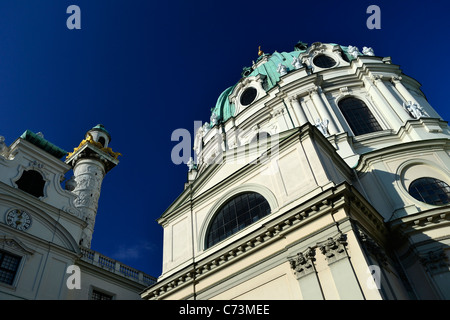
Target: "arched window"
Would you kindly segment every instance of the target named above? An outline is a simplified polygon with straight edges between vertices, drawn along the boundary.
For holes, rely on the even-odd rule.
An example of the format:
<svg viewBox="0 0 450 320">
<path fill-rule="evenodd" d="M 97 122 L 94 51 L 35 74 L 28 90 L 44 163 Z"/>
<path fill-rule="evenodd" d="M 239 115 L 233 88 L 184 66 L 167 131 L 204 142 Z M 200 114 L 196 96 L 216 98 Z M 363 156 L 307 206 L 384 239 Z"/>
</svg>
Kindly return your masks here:
<svg viewBox="0 0 450 320">
<path fill-rule="evenodd" d="M 338 105 L 342 113 L 354 134 L 355 136 L 383 130 L 369 109 L 363 101 L 353 97 L 343 98 L 338 104 Z"/>
<path fill-rule="evenodd" d="M 104 137 L 99 137 L 98 141 L 104 148 L 105 146 L 105 144 L 106 142 Z"/>
<path fill-rule="evenodd" d="M 438 179 L 429 177 L 425 177 L 414 180 L 410 185 L 408 189 L 409 194 L 416 199 L 422 202 L 433 205 L 444 205 L 450 203 L 450 186 L 446 183 Z"/>
<path fill-rule="evenodd" d="M 19 189 L 20 189 L 36 197 L 44 196 L 43 188 L 44 190 L 45 181 L 42 176 L 38 171 L 32 170 L 28 170 L 23 172 L 21 177 L 16 183 Z"/>
<path fill-rule="evenodd" d="M 234 234 L 240 230 L 252 224 L 262 218 L 270 214 L 271 210 L 269 204 L 265 198 L 259 194 L 254 192 L 248 192 L 237 195 L 223 205 L 210 224 L 206 237 L 206 248 L 210 247 Z"/>
</svg>

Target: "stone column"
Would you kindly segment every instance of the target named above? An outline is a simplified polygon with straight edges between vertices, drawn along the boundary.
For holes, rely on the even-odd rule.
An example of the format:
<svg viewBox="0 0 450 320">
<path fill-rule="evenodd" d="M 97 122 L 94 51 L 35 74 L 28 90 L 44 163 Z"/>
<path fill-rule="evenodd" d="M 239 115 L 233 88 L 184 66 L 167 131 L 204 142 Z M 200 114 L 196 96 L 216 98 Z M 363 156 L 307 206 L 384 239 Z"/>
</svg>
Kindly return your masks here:
<svg viewBox="0 0 450 320">
<path fill-rule="evenodd" d="M 402 124 L 403 125 L 406 121 L 411 119 L 411 117 L 407 111 L 404 108 L 397 100 L 396 98 L 390 91 L 382 80 L 383 76 L 379 75 L 373 75 L 372 79 L 374 83 L 380 91 L 381 93 L 387 101 L 391 106 L 400 119 Z"/>
<path fill-rule="evenodd" d="M 413 96 L 409 91 L 401 82 L 402 77 L 398 76 L 396 76 L 391 78 L 391 80 L 395 87 L 399 92 L 405 101 L 406 102 L 410 101 L 415 103 L 418 104 L 420 103 L 413 97 Z"/>
<path fill-rule="evenodd" d="M 327 261 L 337 290 L 340 298 L 344 300 L 358 300 L 365 299 L 355 273 L 351 264 L 345 246 L 346 248 L 347 243 L 345 234 L 339 234 L 337 237 L 329 238 L 318 247 L 324 255 Z"/>
<path fill-rule="evenodd" d="M 308 300 L 323 300 L 324 298 L 322 290 L 317 273 L 315 267 L 314 263 L 315 259 L 315 249 L 310 248 L 304 253 L 298 253 L 296 259 L 290 260 L 291 268 L 293 269 L 299 283 L 300 289 L 302 293 L 303 299 Z"/>
<path fill-rule="evenodd" d="M 327 107 L 320 96 L 318 90 L 320 90 L 320 87 L 317 87 L 309 90 L 309 93 L 314 104 L 318 110 L 322 118 L 321 121 L 327 120 L 329 121 L 328 128 L 330 135 L 336 134 L 338 131 L 331 114 Z"/>
<path fill-rule="evenodd" d="M 298 99 L 298 97 L 291 97 L 290 100 L 292 106 L 299 122 L 300 127 L 301 126 L 308 122 L 308 120 L 304 111 Z"/>
</svg>

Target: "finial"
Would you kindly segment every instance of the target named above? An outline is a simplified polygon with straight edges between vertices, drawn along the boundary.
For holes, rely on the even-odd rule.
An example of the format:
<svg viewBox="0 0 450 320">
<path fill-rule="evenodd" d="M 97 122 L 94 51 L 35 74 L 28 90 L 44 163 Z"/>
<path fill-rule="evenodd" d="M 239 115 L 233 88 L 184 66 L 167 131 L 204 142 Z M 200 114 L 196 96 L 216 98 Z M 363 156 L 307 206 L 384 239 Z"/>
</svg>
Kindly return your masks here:
<svg viewBox="0 0 450 320">
<path fill-rule="evenodd" d="M 265 53 L 261 50 L 261 46 L 259 46 L 258 49 L 258 56 L 261 56 Z"/>
</svg>

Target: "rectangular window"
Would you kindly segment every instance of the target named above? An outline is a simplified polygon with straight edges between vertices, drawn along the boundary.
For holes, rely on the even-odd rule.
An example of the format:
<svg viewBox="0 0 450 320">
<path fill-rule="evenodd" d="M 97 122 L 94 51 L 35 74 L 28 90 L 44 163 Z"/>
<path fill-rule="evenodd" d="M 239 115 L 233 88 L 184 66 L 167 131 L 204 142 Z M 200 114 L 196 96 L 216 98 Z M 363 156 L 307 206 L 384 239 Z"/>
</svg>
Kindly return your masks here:
<svg viewBox="0 0 450 320">
<path fill-rule="evenodd" d="M 112 300 L 113 296 L 97 290 L 94 290 L 92 291 L 91 300 Z"/>
<path fill-rule="evenodd" d="M 5 284 L 12 285 L 14 281 L 17 272 L 21 259 L 21 257 L 0 250 L 0 282 Z"/>
</svg>

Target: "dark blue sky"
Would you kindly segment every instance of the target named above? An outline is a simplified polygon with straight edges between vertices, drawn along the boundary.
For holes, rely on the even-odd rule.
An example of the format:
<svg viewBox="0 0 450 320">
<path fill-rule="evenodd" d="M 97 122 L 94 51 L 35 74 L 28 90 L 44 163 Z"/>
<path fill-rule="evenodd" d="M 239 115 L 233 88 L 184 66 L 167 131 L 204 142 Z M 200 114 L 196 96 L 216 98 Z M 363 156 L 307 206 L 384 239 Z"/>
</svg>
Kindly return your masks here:
<svg viewBox="0 0 450 320">
<path fill-rule="evenodd" d="M 187 172 L 187 166 L 172 164 L 171 151 L 176 144 L 170 140 L 174 129 L 185 128 L 193 133 L 194 120 L 209 121 L 210 111 L 222 91 L 238 81 L 243 67 L 248 66 L 257 58 L 258 45 L 267 53 L 291 51 L 299 39 L 310 44 L 317 41 L 373 48 L 377 56 L 391 56 L 394 64 L 399 64 L 404 72 L 419 81 L 429 101 L 445 120 L 449 119 L 447 78 L 450 68 L 447 58 L 450 48 L 448 37 L 450 30 L 447 2 L 441 1 L 265 1 L 171 1 L 116 0 L 0 0 L 0 133 L 9 145 L 27 129 L 44 132 L 45 138 L 67 151 L 72 151 L 83 138 L 86 131 L 99 123 L 103 123 L 112 135 L 111 148 L 123 154 L 117 167 L 107 174 L 103 184 L 93 241 L 91 248 L 154 276 L 160 276 L 162 261 L 162 229 L 155 221 L 182 191 Z M 370 30 L 366 27 L 367 7 L 373 3 L 381 8 L 381 30 Z M 73 3 L 81 8 L 81 30 L 68 30 L 66 8 Z"/>
</svg>

